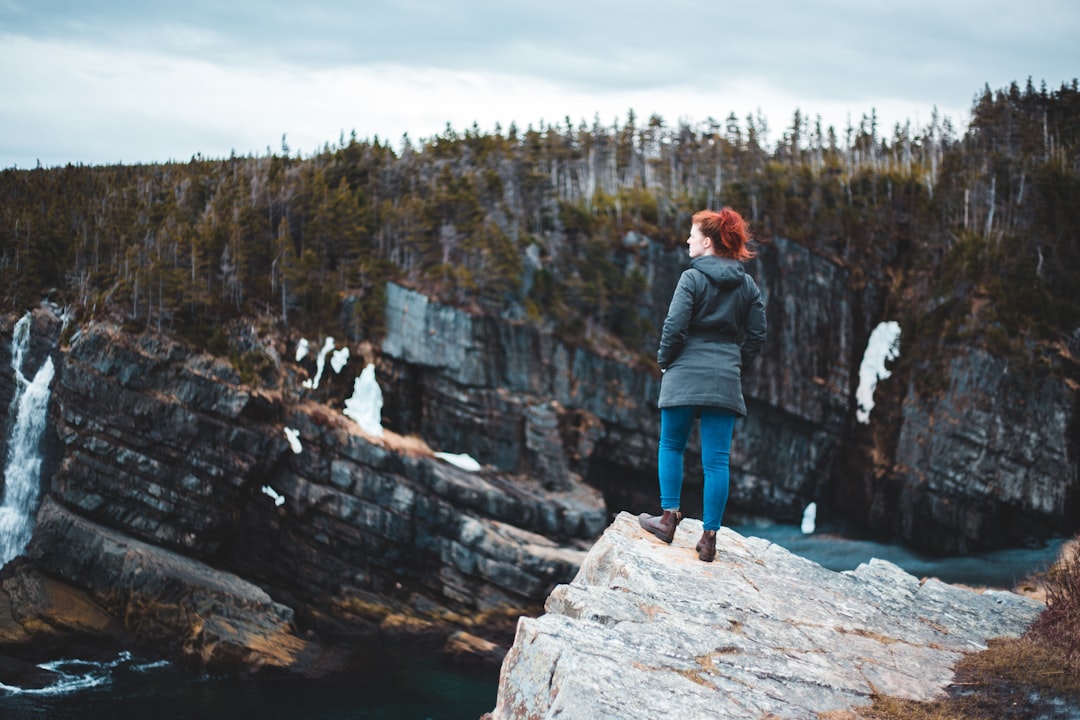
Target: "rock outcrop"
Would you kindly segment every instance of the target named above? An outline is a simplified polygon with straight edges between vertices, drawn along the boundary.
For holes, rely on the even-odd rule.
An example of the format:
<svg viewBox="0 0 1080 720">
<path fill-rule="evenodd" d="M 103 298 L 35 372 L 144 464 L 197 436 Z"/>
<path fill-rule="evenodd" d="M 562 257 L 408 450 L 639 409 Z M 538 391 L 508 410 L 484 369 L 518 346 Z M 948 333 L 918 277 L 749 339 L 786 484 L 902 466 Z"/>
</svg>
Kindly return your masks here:
<svg viewBox="0 0 1080 720">
<path fill-rule="evenodd" d="M 909 376 L 882 381 L 869 429 L 855 418 L 859 368 L 872 329 L 883 317 L 886 287 L 796 243 L 777 237 L 750 265 L 767 301 L 769 340 L 743 384 L 750 415 L 736 425 L 728 516 L 765 516 L 794 523 L 811 500 L 817 503 L 821 520 L 843 523 L 932 552 L 961 552 L 1030 544 L 1078 530 L 1080 494 L 1080 418 L 1076 396 L 1080 371 L 1068 352 L 1020 367 L 975 348 L 954 354 L 940 373 L 940 389 L 919 391 Z M 551 490 L 577 477 L 602 491 L 608 508 L 655 512 L 659 377 L 643 366 L 603 348 L 569 345 L 532 326 L 479 316 L 429 300 L 419 292 L 392 284 L 387 289 L 386 335 L 381 362 L 390 397 L 385 409 L 386 421 L 401 432 L 416 433 L 441 446 L 463 448 L 503 471 L 537 476 Z M 695 433 L 687 455 L 683 505 L 689 515 L 700 516 L 700 467 Z M 670 254 L 652 259 L 654 287 L 661 286 L 660 274 L 677 277 L 679 262 Z"/>
<path fill-rule="evenodd" d="M 388 423 L 402 432 L 414 432 L 441 446 L 468 448 L 476 457 L 503 470 L 539 475 L 549 487 L 558 488 L 571 474 L 602 490 L 610 508 L 655 509 L 659 374 L 632 358 L 601 347 L 572 346 L 533 326 L 474 315 L 430 300 L 419 292 L 392 284 L 387 287 L 386 337 L 381 346 L 391 370 L 383 375 L 393 390 L 385 411 Z M 881 291 L 872 285 L 853 290 L 848 270 L 800 245 L 778 237 L 751 265 L 768 304 L 769 342 L 744 383 L 750 414 L 740 425 L 732 452 L 733 479 L 730 502 L 734 511 L 795 521 L 809 501 L 822 499 L 851 421 L 859 361 L 879 306 Z M 659 328 L 685 252 L 670 252 L 650 259 L 653 288 L 666 288 L 655 322 Z M 689 515 L 700 515 L 700 464 L 694 434 L 686 460 L 687 482 L 683 500 Z"/>
<path fill-rule="evenodd" d="M 938 552 L 962 554 L 981 546 L 1014 546 L 1041 541 L 1047 534 L 1075 532 L 1080 509 L 1080 480 L 1076 458 L 1078 422 L 1076 392 L 1063 377 L 1035 369 L 1010 367 L 1010 361 L 973 348 L 951 358 L 944 373 L 945 389 L 928 396 L 909 386 L 901 407 L 894 468 L 888 478 L 890 500 L 872 509 L 871 523 L 880 527 L 895 527 L 897 535 L 914 545 Z"/>
<path fill-rule="evenodd" d="M 118 547 L 137 542 L 147 567 L 167 576 L 176 557 L 249 584 L 279 606 L 282 631 L 314 644 L 305 657 L 331 657 L 337 650 L 316 644 L 357 643 L 395 633 L 452 641 L 456 651 L 508 643 L 517 616 L 539 607 L 552 587 L 573 578 L 587 549 L 617 510 L 656 510 L 657 375 L 647 363 L 592 339 L 574 345 L 535 325 L 468 313 L 391 282 L 386 289 L 385 336 L 377 347 L 349 324 L 352 355 L 375 365 L 384 400 L 385 438 L 368 437 L 340 413 L 359 362 L 315 388 L 300 385 L 316 373 L 313 359 L 293 362 L 296 340 L 237 321 L 227 328 L 231 359 L 217 357 L 156 334 L 134 332 L 108 322 L 84 322 L 60 343 L 61 321 L 45 309 L 37 310 L 24 373 L 53 353 L 56 372 L 43 451 L 43 522 L 31 545 L 34 568 L 112 613 L 125 606 L 98 583 L 127 576 L 75 551 L 56 523 L 114 535 Z M 744 514 L 793 521 L 815 500 L 821 521 L 841 520 L 933 550 L 973 550 L 1025 542 L 1077 530 L 1078 477 L 1076 383 L 1037 364 L 1018 368 L 977 349 L 953 357 L 940 389 L 917 392 L 908 377 L 884 385 L 870 428 L 856 424 L 853 399 L 866 340 L 885 310 L 886 282 L 778 237 L 749 265 L 767 299 L 770 341 L 744 383 L 750 415 L 737 425 L 728 517 Z M 659 323 L 685 255 L 645 240 L 624 258 L 649 281 L 642 307 Z M 188 611 L 175 613 L 169 641 L 153 641 L 199 662 L 260 666 L 267 662 L 243 649 L 217 655 L 196 649 L 234 641 L 197 636 Z M 700 517 L 700 471 L 695 433 L 687 457 L 684 511 Z M 0 341 L 0 404 L 14 396 L 9 346 Z M 473 474 L 437 459 L 431 449 L 473 455 L 484 468 Z M 18 318 L 8 316 L 0 325 L 5 341 Z M 285 428 L 298 433 L 300 452 L 292 452 Z M 138 601 L 149 604 L 157 585 L 149 584 Z M 165 637 L 123 625 L 134 637 Z M 1075 364 L 1064 348 L 1060 362 Z"/>
<path fill-rule="evenodd" d="M 346 661 L 350 650 L 388 637 L 421 638 L 428 644 L 452 639 L 452 653 L 474 646 L 497 661 L 508 643 L 519 613 L 540 606 L 552 586 L 573 576 L 589 544 L 609 521 L 597 492 L 570 480 L 558 491 L 547 491 L 536 481 L 486 468 L 471 473 L 439 460 L 420 439 L 366 436 L 338 408 L 304 399 L 303 392 L 283 386 L 256 390 L 243 384 L 231 364 L 155 335 L 133 335 L 107 323 L 91 323 L 77 332 L 58 355 L 46 444 L 54 456 L 29 549 L 29 575 L 67 586 L 53 597 L 79 596 L 115 621 L 114 633 L 103 630 L 96 636 L 214 670 L 244 672 L 276 669 L 308 675 L 326 674 Z M 7 641 L 0 627 L 0 654 L 27 656 L 26 628 L 40 627 L 54 640 L 64 634 L 23 619 L 58 611 L 27 603 L 28 593 L 11 593 Z M 299 388 L 304 369 L 292 364 L 287 380 Z M 284 427 L 297 431 L 300 452 L 292 452 Z"/>
<path fill-rule="evenodd" d="M 99 526 L 65 509 L 49 497 L 38 513 L 38 523 L 29 555 L 39 568 L 84 590 L 112 618 L 122 619 L 124 635 L 135 647 L 153 648 L 167 657 L 183 658 L 196 667 L 236 672 L 276 669 L 317 676 L 336 670 L 343 659 L 296 635 L 292 609 L 273 601 L 261 588 L 230 573 L 224 572 L 183 555 L 135 540 L 125 534 Z"/>
<path fill-rule="evenodd" d="M 640 529 L 634 517 L 622 512 L 590 551 L 573 582 L 553 589 L 541 617 L 520 619 L 514 645 L 504 661 L 493 720 L 520 718 L 680 717 L 685 718 L 807 718 L 817 713 L 869 705 L 872 693 L 924 700 L 942 694 L 961 655 L 984 648 L 987 638 L 1019 635 L 1044 606 L 1036 601 L 1003 591 L 979 593 L 930 579 L 921 581 L 887 562 L 874 560 L 850 572 L 835 573 L 763 540 L 721 529 L 715 563 L 700 563 L 693 548 L 701 530 L 700 522 L 684 519 L 671 546 L 662 544 Z"/>
</svg>

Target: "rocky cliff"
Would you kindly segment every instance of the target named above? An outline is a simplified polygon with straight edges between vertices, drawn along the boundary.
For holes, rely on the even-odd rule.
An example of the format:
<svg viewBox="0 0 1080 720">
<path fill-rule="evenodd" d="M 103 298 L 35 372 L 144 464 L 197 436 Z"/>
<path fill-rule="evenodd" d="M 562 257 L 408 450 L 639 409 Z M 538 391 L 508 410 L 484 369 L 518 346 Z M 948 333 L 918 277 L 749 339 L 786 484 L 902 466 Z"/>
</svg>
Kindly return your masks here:
<svg viewBox="0 0 1080 720">
<path fill-rule="evenodd" d="M 1074 533 L 1080 521 L 1080 484 L 1078 476 L 1080 418 L 1077 401 L 1077 364 L 1064 344 L 1047 358 L 1035 348 L 1022 365 L 977 348 L 965 348 L 946 360 L 937 378 L 939 388 L 921 391 L 910 378 L 896 378 L 899 386 L 886 389 L 890 401 L 866 445 L 853 445 L 852 459 L 862 463 L 836 482 L 836 507 L 863 519 L 868 526 L 881 529 L 931 552 L 962 554 L 984 547 L 1036 545 L 1049 535 Z M 869 447 L 870 456 L 859 455 Z"/>
<path fill-rule="evenodd" d="M 416 432 L 442 446 L 468 447 L 478 458 L 508 471 L 538 474 L 552 487 L 558 487 L 570 473 L 603 490 L 610 509 L 655 509 L 655 451 L 658 423 L 659 374 L 644 365 L 601 345 L 569 345 L 532 326 L 477 316 L 431 301 L 418 292 L 390 284 L 387 294 L 386 336 L 381 349 L 396 366 L 388 377 L 397 401 L 386 408 L 387 422 L 403 431 Z M 730 504 L 735 510 L 794 521 L 808 503 L 823 496 L 852 418 L 858 366 L 880 304 L 880 290 L 869 284 L 855 289 L 846 269 L 798 244 L 777 238 L 750 265 L 766 298 L 770 338 L 745 387 L 750 414 L 739 426 L 731 457 L 735 475 Z M 664 300 L 649 296 L 659 326 L 686 253 L 675 251 L 646 258 L 654 287 L 664 287 Z M 687 455 L 686 511 L 700 514 L 700 461 L 692 451 Z"/>
<path fill-rule="evenodd" d="M 540 606 L 552 587 L 573 577 L 587 548 L 619 510 L 656 510 L 655 455 L 659 378 L 649 364 L 594 339 L 571 344 L 532 324 L 466 312 L 391 282 L 386 289 L 385 335 L 376 342 L 347 323 L 347 340 L 330 344 L 353 354 L 341 373 L 327 369 L 320 385 L 314 355 L 294 361 L 298 340 L 274 324 L 230 323 L 228 357 L 216 357 L 160 335 L 86 320 L 65 330 L 54 312 L 36 310 L 24 375 L 53 353 L 56 368 L 43 451 L 43 495 L 28 560 L 3 571 L 0 624 L 8 623 L 11 653 L 34 645 L 29 628 L 78 628 L 79 639 L 106 623 L 62 617 L 31 598 L 70 596 L 112 618 L 127 642 L 162 648 L 198 663 L 246 669 L 278 667 L 317 675 L 346 661 L 350 649 L 391 633 L 442 641 L 467 632 L 507 645 L 516 617 Z M 1011 364 L 977 348 L 948 357 L 937 386 L 927 389 L 901 373 L 882 384 L 869 427 L 854 420 L 858 368 L 870 331 L 885 313 L 886 279 L 870 277 L 779 237 L 750 266 L 766 297 L 770 338 L 745 387 L 750 413 L 736 428 L 730 512 L 791 520 L 816 500 L 821 521 L 843 521 L 933 550 L 969 550 L 1031 541 L 1078 528 L 1076 364 L 1065 345 L 1050 363 Z M 371 362 L 383 392 L 384 437 L 367 436 L 341 412 L 360 368 Z M 647 242 L 631 260 L 651 283 L 643 304 L 651 307 L 669 294 L 685 255 Z M 688 455 L 684 510 L 699 514 L 700 472 L 693 450 Z M 473 473 L 442 461 L 432 451 L 470 454 L 483 468 Z M 12 366 L 8 341 L 17 317 L 7 317 L 0 329 L 0 368 Z M 0 373 L 0 402 L 11 403 L 11 371 Z M 248 620 L 221 626 L 206 621 L 219 613 Z M 68 594 L 41 590 L 65 582 Z M 291 637 L 269 645 L 255 637 Z M 285 428 L 299 435 L 294 453 Z"/>
<path fill-rule="evenodd" d="M 930 579 L 921 581 L 887 562 L 873 560 L 851 572 L 835 573 L 762 540 L 720 529 L 716 561 L 701 564 L 693 547 L 702 529 L 699 521 L 687 520 L 680 524 L 672 546 L 661 544 L 639 528 L 635 518 L 622 512 L 590 551 L 573 581 L 552 591 L 541 617 L 520 619 L 514 645 L 503 664 L 493 720 L 521 718 L 681 717 L 686 718 L 801 718 L 870 704 L 873 693 L 925 701 L 943 693 L 962 654 L 985 648 L 987 638 L 1019 635 L 1041 610 L 1041 603 L 1007 592 L 977 593 Z"/>
<path fill-rule="evenodd" d="M 770 337 L 744 383 L 749 415 L 736 425 L 729 516 L 764 516 L 794 522 L 813 500 L 823 521 L 840 523 L 937 553 L 962 552 L 1035 543 L 1078 530 L 1080 431 L 1076 399 L 1080 369 L 1065 343 L 1052 352 L 1033 346 L 1025 363 L 1012 362 L 975 347 L 945 347 L 938 357 L 922 357 L 914 344 L 912 366 L 929 365 L 933 388 L 919 387 L 910 371 L 880 381 L 869 426 L 857 422 L 855 398 L 861 361 L 873 328 L 887 318 L 888 278 L 871 278 L 795 243 L 777 237 L 749 265 L 766 298 Z M 382 347 L 392 399 L 385 410 L 387 422 L 403 432 L 414 432 L 442 446 L 464 448 L 503 471 L 532 474 L 554 489 L 576 476 L 602 491 L 609 510 L 656 511 L 657 375 L 645 366 L 602 346 L 569 345 L 532 326 L 475 315 L 428 300 L 422 293 L 390 284 L 387 293 L 386 337 Z M 654 292 L 642 301 L 656 305 L 657 288 L 678 275 L 683 252 L 645 256 Z M 692 435 L 682 502 L 688 514 L 700 516 L 700 468 Z"/>
<path fill-rule="evenodd" d="M 124 643 L 210 668 L 243 672 L 276 669 L 319 676 L 346 666 L 351 651 L 388 636 L 425 637 L 437 645 L 459 632 L 506 644 L 516 617 L 528 607 L 538 607 L 552 586 L 573 576 L 588 544 L 608 522 L 597 493 L 569 480 L 558 491 L 491 468 L 469 473 L 437 458 L 420 439 L 365 436 L 338 408 L 305 399 L 299 380 L 308 373 L 299 363 L 278 363 L 290 385 L 256 390 L 242 384 L 231 364 L 157 336 L 128 333 L 106 323 L 89 323 L 60 351 L 44 448 L 53 457 L 26 562 L 8 564 L 0 588 L 0 652 L 36 658 L 43 650 L 42 633 L 60 643 L 65 634 L 85 645 Z M 114 623 L 92 622 L 70 608 L 95 608 Z M 283 428 L 299 431 L 299 453 L 293 450 Z M 53 607 L 45 597 L 80 599 Z M 493 660 L 502 656 L 498 645 L 488 644 Z M 58 581 L 68 589 L 42 594 Z"/>
</svg>

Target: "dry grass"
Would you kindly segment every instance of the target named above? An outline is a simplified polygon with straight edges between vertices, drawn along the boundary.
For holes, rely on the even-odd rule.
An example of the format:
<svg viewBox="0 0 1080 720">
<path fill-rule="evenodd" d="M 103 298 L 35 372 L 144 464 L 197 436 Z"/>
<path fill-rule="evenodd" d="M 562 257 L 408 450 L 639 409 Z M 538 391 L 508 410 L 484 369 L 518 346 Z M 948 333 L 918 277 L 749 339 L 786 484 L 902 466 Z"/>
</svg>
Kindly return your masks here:
<svg viewBox="0 0 1080 720">
<path fill-rule="evenodd" d="M 1080 676 L 1080 536 L 1064 547 L 1058 561 L 1046 574 L 1043 584 L 1045 590 L 1047 607 L 1028 631 L 1025 637 L 1059 647 L 1075 673 Z"/>
<path fill-rule="evenodd" d="M 957 665 L 955 678 L 946 698 L 932 702 L 919 702 L 875 695 L 872 706 L 823 716 L 829 720 L 1031 720 L 1075 717 L 1080 710 L 1080 541 L 1079 537 L 1066 546 L 1057 562 L 1042 579 L 1047 606 L 1023 637 L 991 640 L 986 651 L 968 655 Z M 1059 706 L 1063 701 L 1069 709 Z"/>
<path fill-rule="evenodd" d="M 1064 653 L 1059 647 L 1038 643 L 1026 637 L 1018 639 L 1000 639 L 992 641 L 986 651 L 969 655 L 959 663 L 955 680 L 944 699 L 929 703 L 876 695 L 870 707 L 825 715 L 821 720 L 944 720 L 1039 720 L 1074 716 L 1054 714 L 1056 701 L 1063 699 L 1080 709 L 1080 678 L 1067 664 Z"/>
</svg>

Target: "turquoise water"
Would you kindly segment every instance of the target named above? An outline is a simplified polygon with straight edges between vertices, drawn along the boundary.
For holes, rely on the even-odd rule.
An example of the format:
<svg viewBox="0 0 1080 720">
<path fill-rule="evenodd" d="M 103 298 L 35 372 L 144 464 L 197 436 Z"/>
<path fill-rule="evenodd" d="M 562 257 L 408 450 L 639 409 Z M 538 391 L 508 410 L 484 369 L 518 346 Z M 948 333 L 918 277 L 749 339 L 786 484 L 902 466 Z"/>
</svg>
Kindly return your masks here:
<svg viewBox="0 0 1080 720">
<path fill-rule="evenodd" d="M 347 681 L 331 682 L 290 679 L 242 680 L 191 676 L 165 663 L 144 663 L 125 655 L 111 663 L 76 663 L 69 668 L 74 676 L 67 690 L 57 687 L 43 692 L 0 690 L 0 719 L 9 720 L 237 720 L 248 718 L 263 720 L 475 720 L 495 707 L 497 669 L 481 673 L 450 669 L 426 658 L 396 658 L 359 671 Z M 75 675 L 85 678 L 80 690 Z"/>
<path fill-rule="evenodd" d="M 1033 573 L 1043 570 L 1057 558 L 1063 539 L 1054 540 L 1041 547 L 1009 549 L 961 556 L 935 556 L 916 552 L 903 546 L 853 538 L 828 532 L 802 533 L 797 525 L 762 523 L 734 527 L 740 534 L 766 539 L 835 571 L 851 570 L 872 558 L 888 560 L 916 577 L 935 577 L 945 582 L 971 586 L 1010 589 Z"/>
</svg>

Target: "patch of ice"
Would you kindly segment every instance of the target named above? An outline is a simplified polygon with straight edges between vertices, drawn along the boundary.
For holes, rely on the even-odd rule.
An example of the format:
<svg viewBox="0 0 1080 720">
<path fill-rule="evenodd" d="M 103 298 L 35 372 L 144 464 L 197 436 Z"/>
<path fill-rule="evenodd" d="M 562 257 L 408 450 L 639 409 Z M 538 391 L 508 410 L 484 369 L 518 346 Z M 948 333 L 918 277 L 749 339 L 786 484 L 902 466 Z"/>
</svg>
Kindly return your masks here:
<svg viewBox="0 0 1080 720">
<path fill-rule="evenodd" d="M 299 430 L 285 426 L 284 433 L 287 439 L 291 449 L 294 454 L 300 454 L 302 451 L 302 445 L 299 439 Z"/>
<path fill-rule="evenodd" d="M 899 356 L 899 341 L 901 332 L 899 324 L 893 321 L 879 323 L 871 333 L 859 370 L 860 383 L 856 392 L 856 416 L 859 423 L 867 424 L 874 404 L 873 395 L 878 380 L 890 377 L 892 373 L 885 368 L 886 362 L 894 360 Z"/>
<path fill-rule="evenodd" d="M 331 366 L 335 373 L 335 374 L 339 374 L 345 365 L 350 355 L 349 348 L 346 346 L 339 350 L 335 350 L 331 356 Z"/>
<path fill-rule="evenodd" d="M 327 337 L 320 351 L 316 361 L 317 369 L 316 376 L 303 381 L 303 387 L 310 389 L 316 389 L 319 385 L 323 373 L 325 368 L 325 359 L 327 354 L 334 350 L 335 341 L 333 337 Z"/>
<path fill-rule="evenodd" d="M 374 364 L 369 363 L 354 382 L 354 391 L 352 396 L 345 401 L 344 414 L 354 420 L 365 433 L 377 437 L 383 437 L 383 429 L 381 425 L 381 413 L 383 402 L 381 390 L 376 380 Z"/>
<path fill-rule="evenodd" d="M 454 454 L 442 452 L 434 452 L 435 456 L 449 463 L 469 472 L 478 472 L 481 468 L 480 463 L 467 454 Z"/>
<path fill-rule="evenodd" d="M 815 532 L 816 524 L 816 517 L 817 507 L 815 502 L 811 502 L 806 507 L 803 514 L 801 524 L 801 532 L 804 534 L 811 534 Z"/>
<path fill-rule="evenodd" d="M 278 493 L 269 485 L 264 485 L 261 489 L 262 493 L 270 497 L 274 500 L 275 506 L 279 507 L 284 504 L 285 500 L 284 496 Z"/>
</svg>

